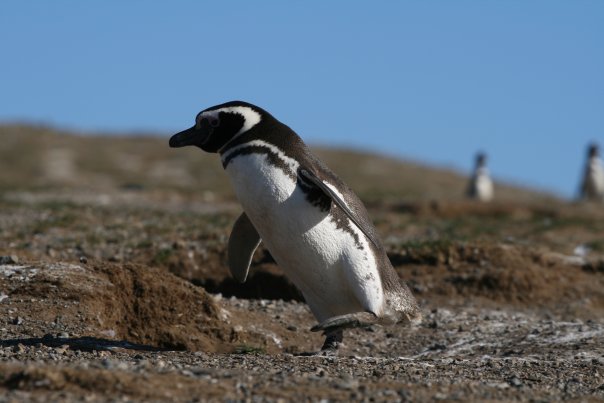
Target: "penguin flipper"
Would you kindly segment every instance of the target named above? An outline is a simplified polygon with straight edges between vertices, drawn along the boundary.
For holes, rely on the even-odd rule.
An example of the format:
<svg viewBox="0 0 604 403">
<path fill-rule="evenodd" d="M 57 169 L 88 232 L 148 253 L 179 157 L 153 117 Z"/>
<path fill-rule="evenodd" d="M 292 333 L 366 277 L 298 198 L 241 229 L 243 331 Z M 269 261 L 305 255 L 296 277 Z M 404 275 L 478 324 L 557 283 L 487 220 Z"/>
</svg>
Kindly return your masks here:
<svg viewBox="0 0 604 403">
<path fill-rule="evenodd" d="M 341 196 L 325 182 L 306 169 L 300 168 L 298 172 L 302 179 L 310 182 L 317 187 L 337 205 L 348 217 L 365 235 L 378 249 L 381 249 L 380 245 L 368 230 L 362 225 L 360 220 L 356 216 L 356 215 L 348 206 Z"/>
<path fill-rule="evenodd" d="M 245 283 L 254 252 L 262 240 L 255 228 L 245 213 L 241 213 L 234 225 L 228 241 L 228 253 L 227 251 L 229 269 L 233 277 L 240 282 Z"/>
</svg>

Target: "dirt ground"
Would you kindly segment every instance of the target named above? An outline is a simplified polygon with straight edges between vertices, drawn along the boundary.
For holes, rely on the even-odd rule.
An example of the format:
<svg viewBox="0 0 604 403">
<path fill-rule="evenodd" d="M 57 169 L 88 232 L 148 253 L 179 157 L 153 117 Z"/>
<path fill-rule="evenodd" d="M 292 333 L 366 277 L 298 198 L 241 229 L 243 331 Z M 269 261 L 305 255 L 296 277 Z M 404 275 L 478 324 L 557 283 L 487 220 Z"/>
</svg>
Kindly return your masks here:
<svg viewBox="0 0 604 403">
<path fill-rule="evenodd" d="M 347 331 L 339 356 L 315 356 L 323 337 L 308 330 L 316 323 L 295 287 L 285 278 L 266 250 L 257 251 L 247 284 L 240 285 L 231 278 L 226 267 L 226 240 L 240 209 L 230 193 L 211 178 L 197 179 L 196 170 L 214 168 L 174 157 L 161 139 L 142 138 L 138 154 L 128 149 L 136 145 L 136 139 L 87 138 L 63 135 L 40 128 L 9 127 L 0 132 L 5 140 L 0 147 L 0 263 L 0 401 L 92 401 L 333 400 L 420 401 L 427 400 L 498 401 L 604 400 L 604 206 L 571 203 L 515 187 L 493 204 L 478 204 L 450 196 L 464 181 L 450 173 L 364 155 L 358 187 L 399 275 L 408 282 L 421 304 L 425 319 L 417 326 L 374 327 Z M 346 167 L 351 154 L 331 150 L 320 153 L 343 177 L 354 176 Z M 102 157 L 91 166 L 88 147 L 116 161 L 106 166 Z M 393 188 L 393 179 L 413 190 L 408 197 Z M 418 175 L 429 171 L 434 191 Z M 146 165 L 151 158 L 158 160 L 159 171 Z M 126 151 L 135 153 L 131 161 L 123 155 Z M 181 176 L 183 182 L 162 182 Z M 20 153 L 28 156 L 22 161 L 13 158 Z M 33 143 L 35 133 L 43 140 Z"/>
</svg>

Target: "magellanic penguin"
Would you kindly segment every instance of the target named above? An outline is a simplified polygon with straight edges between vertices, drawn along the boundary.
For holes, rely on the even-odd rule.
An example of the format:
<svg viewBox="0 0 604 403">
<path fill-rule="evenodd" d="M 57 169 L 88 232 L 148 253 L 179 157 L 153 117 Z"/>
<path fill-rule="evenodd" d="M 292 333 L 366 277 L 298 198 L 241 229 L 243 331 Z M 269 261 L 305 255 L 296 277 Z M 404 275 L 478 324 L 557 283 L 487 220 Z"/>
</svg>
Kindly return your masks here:
<svg viewBox="0 0 604 403">
<path fill-rule="evenodd" d="M 228 242 L 228 264 L 233 277 L 241 282 L 246 280 L 253 253 L 262 241 L 289 279 L 298 287 L 319 323 L 310 330 L 323 331 L 326 337 L 322 350 L 336 350 L 342 341 L 344 328 L 403 322 L 417 322 L 422 318 L 417 303 L 409 289 L 399 278 L 392 266 L 376 231 L 362 203 L 349 187 L 315 157 L 297 134 L 266 111 L 247 102 L 233 101 L 208 108 L 200 112 L 196 117 L 194 126 L 172 136 L 169 142 L 171 147 L 196 146 L 207 152 L 218 153 L 244 211 L 236 221 Z"/>
<path fill-rule="evenodd" d="M 486 165 L 486 154 L 481 152 L 476 154 L 475 165 L 470 181 L 467 192 L 467 196 L 472 199 L 484 202 L 488 202 L 492 200 L 494 196 L 494 188 L 493 183 L 490 177 L 489 171 Z"/>
<path fill-rule="evenodd" d="M 593 143 L 588 146 L 587 160 L 584 174 L 580 190 L 581 198 L 585 200 L 600 201 L 604 201 L 604 168 L 599 153 L 599 148 L 597 144 Z"/>
</svg>

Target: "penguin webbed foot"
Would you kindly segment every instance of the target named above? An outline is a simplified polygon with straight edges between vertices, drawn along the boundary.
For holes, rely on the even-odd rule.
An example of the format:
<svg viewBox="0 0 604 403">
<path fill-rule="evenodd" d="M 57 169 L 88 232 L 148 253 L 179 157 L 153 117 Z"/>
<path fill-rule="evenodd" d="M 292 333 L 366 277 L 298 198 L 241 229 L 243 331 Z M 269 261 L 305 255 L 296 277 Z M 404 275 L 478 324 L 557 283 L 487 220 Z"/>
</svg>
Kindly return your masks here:
<svg viewBox="0 0 604 403">
<path fill-rule="evenodd" d="M 325 334 L 326 338 L 319 354 L 333 355 L 337 354 L 339 348 L 343 341 L 343 329 L 337 329 L 339 330 L 332 331 Z"/>
<path fill-rule="evenodd" d="M 337 356 L 339 348 L 343 341 L 343 332 L 342 328 L 337 330 L 328 332 L 324 332 L 326 337 L 323 345 L 320 351 L 306 352 L 299 353 L 293 355 L 303 357 L 330 357 Z"/>
<path fill-rule="evenodd" d="M 368 327 L 377 323 L 378 319 L 375 314 L 368 312 L 356 312 L 358 313 L 347 314 L 333 317 L 326 320 L 319 324 L 312 327 L 310 331 L 316 332 L 322 330 L 327 337 L 332 332 L 348 328 Z"/>
</svg>

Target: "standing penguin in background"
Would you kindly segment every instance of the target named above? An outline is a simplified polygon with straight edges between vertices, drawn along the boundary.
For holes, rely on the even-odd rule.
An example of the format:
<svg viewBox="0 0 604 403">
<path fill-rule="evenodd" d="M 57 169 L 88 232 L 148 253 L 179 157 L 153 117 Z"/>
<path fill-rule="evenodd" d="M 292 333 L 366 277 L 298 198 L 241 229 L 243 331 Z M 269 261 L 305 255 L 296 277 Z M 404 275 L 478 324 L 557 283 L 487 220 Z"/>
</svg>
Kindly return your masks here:
<svg viewBox="0 0 604 403">
<path fill-rule="evenodd" d="M 583 178 L 580 190 L 580 196 L 582 200 L 600 201 L 604 201 L 604 169 L 600 158 L 598 145 L 592 142 L 588 147 L 587 159 Z"/>
<path fill-rule="evenodd" d="M 489 171 L 486 165 L 486 153 L 479 152 L 476 156 L 474 170 L 470 180 L 467 192 L 467 196 L 472 199 L 484 202 L 488 202 L 492 200 L 494 196 L 494 188 L 493 183 L 490 177 Z"/>
<path fill-rule="evenodd" d="M 418 322 L 421 316 L 417 303 L 407 286 L 399 278 L 393 268 L 364 206 L 351 189 L 314 156 L 298 135 L 263 109 L 245 102 L 234 101 L 204 109 L 196 117 L 194 126 L 172 136 L 169 143 L 171 147 L 196 146 L 207 152 L 218 153 L 244 211 L 236 221 L 228 242 L 228 264 L 233 277 L 241 282 L 245 282 L 254 251 L 262 241 L 277 263 L 301 292 L 318 322 L 311 330 L 324 332 L 326 337 L 322 350 L 336 351 L 343 338 L 343 329 L 374 324 L 392 324 L 405 321 Z"/>
</svg>

